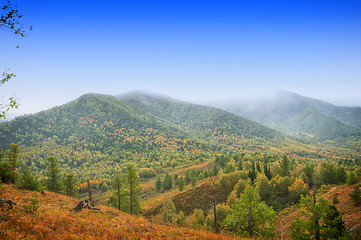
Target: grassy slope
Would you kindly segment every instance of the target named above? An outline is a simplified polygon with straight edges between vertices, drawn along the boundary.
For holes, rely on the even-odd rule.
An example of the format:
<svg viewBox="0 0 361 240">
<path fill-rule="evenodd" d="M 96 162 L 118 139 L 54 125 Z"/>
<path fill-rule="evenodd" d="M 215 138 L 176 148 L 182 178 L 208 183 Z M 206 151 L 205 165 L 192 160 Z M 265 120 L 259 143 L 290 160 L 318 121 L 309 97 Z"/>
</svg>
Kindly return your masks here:
<svg viewBox="0 0 361 240">
<path fill-rule="evenodd" d="M 337 186 L 329 186 L 321 196 L 326 199 L 331 203 L 334 195 L 337 195 L 339 202 L 340 203 L 334 204 L 342 216 L 344 222 L 347 228 L 353 235 L 357 239 L 356 235 L 361 238 L 361 210 L 360 206 L 355 206 L 349 195 L 351 193 L 353 186 L 343 185 Z M 300 215 L 299 212 L 300 208 L 296 206 L 291 206 L 281 212 L 278 216 L 276 224 L 278 234 L 286 239 L 290 239 L 291 234 L 290 227 L 293 221 L 297 219 Z M 358 230 L 360 235 L 357 235 L 357 230 Z"/>
<path fill-rule="evenodd" d="M 22 190 L 10 185 L 5 185 L 0 191 L 0 198 L 11 199 L 18 204 L 14 210 L 8 211 L 0 208 L 0 239 L 106 239 L 235 239 L 234 237 L 225 235 L 219 235 L 207 232 L 183 228 L 165 226 L 150 222 L 142 217 L 132 216 L 102 205 L 97 206 L 105 212 L 84 210 L 78 213 L 70 211 L 80 200 L 49 192 L 44 196 L 37 192 Z M 33 196 L 37 196 L 39 200 L 39 209 L 36 214 L 25 214 L 22 210 L 21 205 L 29 203 L 29 199 Z"/>
</svg>

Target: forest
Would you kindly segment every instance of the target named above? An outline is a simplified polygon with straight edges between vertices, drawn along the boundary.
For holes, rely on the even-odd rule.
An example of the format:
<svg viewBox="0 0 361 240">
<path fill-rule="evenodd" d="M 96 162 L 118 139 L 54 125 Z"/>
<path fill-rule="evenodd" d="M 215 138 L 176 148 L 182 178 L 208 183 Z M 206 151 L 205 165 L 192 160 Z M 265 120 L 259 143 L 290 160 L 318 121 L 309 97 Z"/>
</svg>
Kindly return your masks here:
<svg viewBox="0 0 361 240">
<path fill-rule="evenodd" d="M 266 127 L 221 110 L 150 96 L 131 96 L 124 98 L 93 94 L 84 96 L 65 105 L 32 115 L 20 117 L 9 122 L 1 123 L 1 146 L 6 150 L 1 152 L 0 174 L 2 184 L 14 184 L 20 188 L 35 191 L 49 191 L 81 199 L 89 198 L 94 206 L 107 205 L 129 214 L 143 216 L 150 221 L 173 227 L 182 227 L 249 238 L 277 239 L 286 236 L 293 239 L 357 239 L 360 235 L 360 229 L 345 221 L 337 207 L 341 201 L 350 201 L 356 210 L 361 202 L 360 188 L 361 160 L 350 148 L 318 144 L 289 137 Z M 324 197 L 333 186 L 343 186 L 351 191 L 347 193 Z M 278 223 L 288 217 L 285 213 L 292 211 L 295 215 L 287 229 L 281 231 Z"/>
</svg>

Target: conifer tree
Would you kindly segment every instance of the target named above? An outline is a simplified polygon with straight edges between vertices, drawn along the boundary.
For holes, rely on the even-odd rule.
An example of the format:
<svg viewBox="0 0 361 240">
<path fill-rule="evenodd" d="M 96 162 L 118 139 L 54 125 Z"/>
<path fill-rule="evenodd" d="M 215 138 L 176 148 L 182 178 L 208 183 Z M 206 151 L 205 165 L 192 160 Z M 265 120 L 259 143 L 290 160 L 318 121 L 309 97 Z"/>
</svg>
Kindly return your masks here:
<svg viewBox="0 0 361 240">
<path fill-rule="evenodd" d="M 126 170 L 126 175 L 125 180 L 129 195 L 129 213 L 132 214 L 136 214 L 140 213 L 141 209 L 140 204 L 138 197 L 139 197 L 141 193 L 141 189 L 139 181 L 139 176 L 136 167 L 132 164 L 128 164 Z"/>
<path fill-rule="evenodd" d="M 184 187 L 184 177 L 182 176 L 180 177 L 179 178 L 178 183 L 178 187 L 179 191 L 183 191 Z"/>
<path fill-rule="evenodd" d="M 18 161 L 20 148 L 19 145 L 15 144 L 16 143 L 12 143 L 8 146 L 10 146 L 10 149 L 6 151 L 7 155 L 7 160 L 10 166 L 13 173 L 13 177 L 12 182 L 15 184 L 18 177 L 16 170 L 19 164 Z"/>
<path fill-rule="evenodd" d="M 326 200 L 320 197 L 317 202 L 314 194 L 314 197 L 306 196 L 301 198 L 300 203 L 304 210 L 302 210 L 302 214 L 305 218 L 304 220 L 298 219 L 292 223 L 291 227 L 292 233 L 292 239 L 300 240 L 313 239 L 317 240 L 324 239 L 352 239 L 344 225 L 341 217 L 337 209 Z"/>
<path fill-rule="evenodd" d="M 65 188 L 66 188 L 66 192 L 67 196 L 75 196 L 76 194 L 76 183 L 77 181 L 74 175 L 72 174 L 67 174 L 66 176 L 65 174 L 63 180 L 64 184 Z"/>
<path fill-rule="evenodd" d="M 162 182 L 159 176 L 158 176 L 156 180 L 155 187 L 156 187 L 156 191 L 159 192 L 161 191 L 162 187 Z"/>
<path fill-rule="evenodd" d="M 280 165 L 281 169 L 280 170 L 280 175 L 284 177 L 290 175 L 290 162 L 288 158 L 284 155 L 282 158 Z"/>
<path fill-rule="evenodd" d="M 348 185 L 352 185 L 356 183 L 357 181 L 357 180 L 356 176 L 353 171 L 352 171 L 348 173 L 347 177 L 346 182 Z"/>
<path fill-rule="evenodd" d="M 57 159 L 52 156 L 50 157 L 48 157 L 47 160 L 45 167 L 46 171 L 45 173 L 46 179 L 45 183 L 49 191 L 58 192 L 61 190 L 62 186 L 61 175 L 60 170 L 60 166 Z"/>
<path fill-rule="evenodd" d="M 237 199 L 235 204 L 232 208 L 232 213 L 228 215 L 226 219 L 223 222 L 223 226 L 227 229 L 239 233 L 243 236 L 248 236 L 252 238 L 256 235 L 259 235 L 264 238 L 272 238 L 274 235 L 274 228 L 273 223 L 276 215 L 272 207 L 268 207 L 261 199 L 255 188 L 249 185 L 244 192 L 240 197 L 240 199 Z"/>
<path fill-rule="evenodd" d="M 39 182 L 37 177 L 32 174 L 31 171 L 27 165 L 25 164 L 22 168 L 20 174 L 19 180 L 18 183 L 19 186 L 29 190 L 37 191 L 41 189 L 41 187 L 40 182 Z"/>
<path fill-rule="evenodd" d="M 349 195 L 350 197 L 355 203 L 357 205 L 361 204 L 361 194 L 360 187 L 358 186 L 354 186 L 354 187 L 350 194 Z"/>
</svg>

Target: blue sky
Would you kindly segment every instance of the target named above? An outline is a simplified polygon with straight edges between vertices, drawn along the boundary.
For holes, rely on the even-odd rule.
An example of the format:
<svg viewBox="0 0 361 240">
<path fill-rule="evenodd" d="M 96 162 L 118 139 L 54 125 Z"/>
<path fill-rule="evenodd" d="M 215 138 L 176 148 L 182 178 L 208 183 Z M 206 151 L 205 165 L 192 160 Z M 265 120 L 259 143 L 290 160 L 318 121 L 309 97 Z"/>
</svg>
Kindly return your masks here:
<svg viewBox="0 0 361 240">
<path fill-rule="evenodd" d="M 23 16 L 24 25 L 34 26 L 28 37 L 20 39 L 5 31 L 0 31 L 0 69 L 10 68 L 18 76 L 1 89 L 1 96 L 17 96 L 21 105 L 16 114 L 31 113 L 62 104 L 90 92 L 110 94 L 114 95 L 134 90 L 147 90 L 194 102 L 242 97 L 246 95 L 280 88 L 340 105 L 361 106 L 361 0 L 331 0 L 227 1 L 198 0 L 138 1 L 93 1 L 43 0 L 21 1 L 14 1 Z"/>
</svg>

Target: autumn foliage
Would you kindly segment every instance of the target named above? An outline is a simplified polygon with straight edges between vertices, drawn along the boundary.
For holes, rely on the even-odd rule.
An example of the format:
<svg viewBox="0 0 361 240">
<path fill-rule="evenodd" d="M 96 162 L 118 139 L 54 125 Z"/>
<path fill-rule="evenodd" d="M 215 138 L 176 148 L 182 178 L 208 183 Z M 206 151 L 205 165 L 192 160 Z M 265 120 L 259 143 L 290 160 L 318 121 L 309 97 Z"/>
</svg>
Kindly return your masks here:
<svg viewBox="0 0 361 240">
<path fill-rule="evenodd" d="M 208 232 L 176 227 L 170 227 L 151 222 L 141 217 L 133 216 L 126 214 L 109 207 L 100 205 L 98 206 L 104 213 L 97 211 L 84 210 L 78 213 L 70 211 L 80 200 L 73 198 L 46 191 L 44 195 L 39 192 L 35 192 L 24 190 L 20 190 L 16 187 L 12 185 L 4 185 L 0 192 L 0 197 L 10 199 L 17 203 L 16 207 L 12 210 L 7 210 L 0 207 L 0 239 L 102 239 L 235 239 L 234 237 L 225 235 L 219 235 Z M 21 206 L 29 204 L 34 195 L 38 200 L 38 208 L 35 213 L 26 213 Z"/>
</svg>

